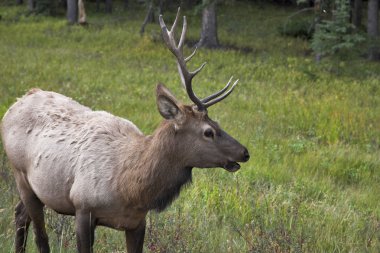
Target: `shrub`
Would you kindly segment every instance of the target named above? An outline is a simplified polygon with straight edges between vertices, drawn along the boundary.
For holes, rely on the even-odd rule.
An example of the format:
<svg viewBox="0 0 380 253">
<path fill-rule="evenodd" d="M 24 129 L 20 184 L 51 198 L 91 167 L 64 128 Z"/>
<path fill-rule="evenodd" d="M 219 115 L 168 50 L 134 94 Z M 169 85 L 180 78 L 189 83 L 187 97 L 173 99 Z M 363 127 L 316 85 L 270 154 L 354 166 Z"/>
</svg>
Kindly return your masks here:
<svg viewBox="0 0 380 253">
<path fill-rule="evenodd" d="M 311 47 L 315 53 L 319 55 L 323 55 L 334 54 L 342 50 L 352 49 L 359 43 L 364 41 L 364 37 L 356 31 L 354 25 L 351 24 L 349 19 L 350 15 L 350 5 L 348 0 L 335 0 L 336 10 L 333 11 L 333 16 L 331 20 L 323 20 L 316 26 L 316 30 L 312 39 Z"/>
<path fill-rule="evenodd" d="M 281 35 L 284 36 L 296 37 L 306 39 L 308 40 L 311 39 L 315 30 L 315 26 L 314 23 L 313 18 L 308 17 L 306 18 L 296 18 L 290 19 L 278 28 Z"/>
</svg>

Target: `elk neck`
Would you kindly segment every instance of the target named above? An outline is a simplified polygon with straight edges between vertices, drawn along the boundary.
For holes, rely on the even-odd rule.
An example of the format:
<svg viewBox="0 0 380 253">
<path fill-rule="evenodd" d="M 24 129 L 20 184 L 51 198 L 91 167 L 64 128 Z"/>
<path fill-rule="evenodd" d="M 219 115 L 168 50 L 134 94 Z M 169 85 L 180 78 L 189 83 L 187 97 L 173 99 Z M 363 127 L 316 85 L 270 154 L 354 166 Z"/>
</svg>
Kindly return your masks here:
<svg viewBox="0 0 380 253">
<path fill-rule="evenodd" d="M 121 149 L 126 156 L 123 157 L 122 166 L 118 183 L 118 189 L 122 194 L 127 203 L 136 206 L 140 209 L 146 211 L 153 209 L 160 211 L 164 210 L 179 194 L 182 187 L 191 182 L 192 172 L 192 168 L 186 166 L 186 146 L 177 139 L 174 123 L 164 120 L 152 135 L 148 136 L 143 136 L 137 140 L 128 143 Z"/>
</svg>

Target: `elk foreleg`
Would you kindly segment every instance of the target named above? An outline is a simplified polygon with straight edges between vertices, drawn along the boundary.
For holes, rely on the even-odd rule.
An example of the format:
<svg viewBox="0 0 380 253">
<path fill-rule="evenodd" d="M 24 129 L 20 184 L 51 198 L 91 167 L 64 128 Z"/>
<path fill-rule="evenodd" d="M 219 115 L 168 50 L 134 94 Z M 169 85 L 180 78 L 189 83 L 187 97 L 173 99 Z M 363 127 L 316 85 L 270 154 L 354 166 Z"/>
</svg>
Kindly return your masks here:
<svg viewBox="0 0 380 253">
<path fill-rule="evenodd" d="M 28 233 L 28 229 L 31 222 L 31 219 L 22 201 L 18 201 L 20 202 L 16 205 L 15 212 L 15 223 L 16 229 L 15 248 L 15 252 L 18 253 L 25 253 L 25 249 L 27 240 Z"/>
<path fill-rule="evenodd" d="M 93 251 L 94 236 L 95 226 L 95 221 L 93 217 L 91 216 L 91 212 L 79 211 L 76 212 L 75 222 L 76 228 L 77 248 L 79 253 L 92 253 Z"/>
<path fill-rule="evenodd" d="M 145 232 L 146 223 L 144 219 L 136 229 L 131 230 L 127 230 L 125 231 L 127 247 L 127 252 L 130 253 L 142 253 L 143 251 L 143 247 Z"/>
</svg>

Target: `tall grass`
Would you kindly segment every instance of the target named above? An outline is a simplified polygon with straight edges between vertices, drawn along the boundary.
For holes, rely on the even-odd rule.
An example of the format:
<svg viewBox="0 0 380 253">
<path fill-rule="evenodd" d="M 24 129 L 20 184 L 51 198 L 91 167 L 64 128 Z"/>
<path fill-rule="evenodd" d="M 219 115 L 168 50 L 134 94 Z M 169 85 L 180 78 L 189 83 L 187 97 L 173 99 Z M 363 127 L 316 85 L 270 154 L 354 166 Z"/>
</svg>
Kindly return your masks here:
<svg viewBox="0 0 380 253">
<path fill-rule="evenodd" d="M 219 35 L 221 43 L 251 50 L 200 50 L 190 66 L 194 68 L 206 60 L 209 64 L 195 79 L 197 95 L 204 96 L 223 86 L 232 74 L 240 79 L 239 85 L 230 97 L 210 110 L 211 117 L 219 121 L 226 130 L 248 147 L 252 158 L 239 172 L 232 174 L 220 169 L 194 169 L 193 184 L 184 190 L 179 198 L 172 206 L 162 213 L 148 213 L 145 252 L 380 252 L 380 65 L 360 58 L 327 59 L 319 64 L 313 62 L 308 43 L 299 39 L 280 37 L 278 29 L 292 10 L 271 6 L 258 6 L 245 2 L 219 8 Z M 89 27 L 68 26 L 62 17 L 57 18 L 25 16 L 21 7 L 0 7 L 0 118 L 14 101 L 33 86 L 61 93 L 97 110 L 105 110 L 131 120 L 146 134 L 151 133 L 161 120 L 155 106 L 154 89 L 156 83 L 163 82 L 183 101 L 189 102 L 180 84 L 173 58 L 161 42 L 157 25 L 148 25 L 145 37 L 140 37 L 138 31 L 145 11 L 140 7 L 124 11 L 117 9 L 112 16 L 94 13 L 90 2 Z M 4 152 L 0 149 L 1 166 L 0 225 L 0 243 L 3 252 L 11 252 L 13 245 L 13 207 L 18 202 L 17 192 Z M 73 227 L 73 218 L 60 216 L 47 210 L 47 226 L 53 252 L 75 252 L 75 237 Z M 96 233 L 95 252 L 119 252 L 125 249 L 123 233 L 100 227 Z M 199 35 L 200 17 L 188 10 L 189 39 L 195 41 Z M 37 252 L 30 233 L 28 252 Z M 165 13 L 169 19 L 173 19 L 174 11 Z"/>
</svg>

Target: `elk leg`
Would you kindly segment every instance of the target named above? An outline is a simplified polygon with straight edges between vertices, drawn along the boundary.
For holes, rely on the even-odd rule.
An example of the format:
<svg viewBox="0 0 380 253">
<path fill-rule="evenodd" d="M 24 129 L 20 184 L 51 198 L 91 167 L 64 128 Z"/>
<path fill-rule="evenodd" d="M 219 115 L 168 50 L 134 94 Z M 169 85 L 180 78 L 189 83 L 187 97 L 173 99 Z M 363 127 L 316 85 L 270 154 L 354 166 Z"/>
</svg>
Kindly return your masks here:
<svg viewBox="0 0 380 253">
<path fill-rule="evenodd" d="M 78 252 L 83 253 L 92 253 L 93 251 L 94 236 L 95 226 L 94 218 L 91 217 L 91 213 L 89 212 L 77 211 L 76 214 L 75 220 L 76 230 L 77 246 Z"/>
<path fill-rule="evenodd" d="M 142 253 L 143 251 L 143 247 L 145 232 L 146 223 L 144 219 L 135 230 L 127 230 L 125 231 L 127 247 L 127 252 L 130 253 Z"/>
<path fill-rule="evenodd" d="M 27 240 L 28 233 L 28 229 L 31 222 L 31 219 L 22 201 L 19 201 L 15 208 L 15 223 L 16 229 L 15 248 L 15 252 L 18 253 L 25 253 L 25 249 Z"/>
<path fill-rule="evenodd" d="M 18 204 L 16 208 L 16 227 L 19 221 L 22 227 L 23 218 L 30 223 L 30 219 L 33 223 L 33 228 L 35 236 L 35 240 L 39 253 L 49 253 L 50 251 L 48 240 L 48 236 L 45 229 L 44 214 L 43 209 L 44 205 L 39 199 L 33 191 L 30 186 L 24 174 L 19 172 L 23 171 L 20 169 L 15 169 L 14 174 L 16 181 L 17 188 L 22 202 Z M 21 243 L 21 253 L 25 249 L 27 232 L 27 226 L 25 226 L 24 233 L 17 231 L 16 234 L 16 247 Z"/>
<path fill-rule="evenodd" d="M 43 209 L 44 205 L 37 197 L 33 192 L 25 191 L 25 187 L 22 193 L 20 190 L 20 195 L 26 209 L 33 223 L 33 228 L 35 236 L 35 241 L 38 249 L 40 253 L 49 253 L 50 249 L 48 241 L 48 236 L 46 232 L 44 218 L 44 214 Z"/>
</svg>

